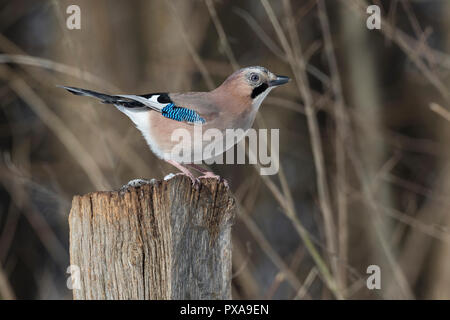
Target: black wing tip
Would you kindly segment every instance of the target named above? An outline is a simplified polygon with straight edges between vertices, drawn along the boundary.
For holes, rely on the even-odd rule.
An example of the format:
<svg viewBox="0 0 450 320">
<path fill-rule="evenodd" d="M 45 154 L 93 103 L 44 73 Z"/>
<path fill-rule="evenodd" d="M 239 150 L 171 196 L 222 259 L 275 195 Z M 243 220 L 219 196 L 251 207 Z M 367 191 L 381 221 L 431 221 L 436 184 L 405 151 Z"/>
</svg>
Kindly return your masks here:
<svg viewBox="0 0 450 320">
<path fill-rule="evenodd" d="M 78 88 L 74 87 L 65 86 L 61 85 L 56 85 L 56 87 L 64 89 L 73 94 L 78 95 L 82 95 L 83 93 L 83 89 Z"/>
<path fill-rule="evenodd" d="M 60 88 L 65 89 L 70 91 L 71 90 L 81 90 L 78 88 L 72 87 L 61 85 L 54 85 L 58 88 Z"/>
</svg>

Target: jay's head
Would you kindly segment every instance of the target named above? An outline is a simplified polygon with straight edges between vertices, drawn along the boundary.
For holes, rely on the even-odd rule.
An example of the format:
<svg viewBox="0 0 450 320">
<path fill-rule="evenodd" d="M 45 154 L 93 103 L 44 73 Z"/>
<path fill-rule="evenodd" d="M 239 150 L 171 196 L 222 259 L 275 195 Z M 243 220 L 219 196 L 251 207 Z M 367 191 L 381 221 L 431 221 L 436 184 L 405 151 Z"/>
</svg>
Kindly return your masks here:
<svg viewBox="0 0 450 320">
<path fill-rule="evenodd" d="M 236 98 L 243 100 L 250 103 L 257 109 L 263 100 L 272 89 L 286 83 L 290 80 L 288 77 L 276 75 L 271 72 L 266 68 L 257 66 L 252 66 L 241 69 L 235 72 L 225 80 L 225 82 L 218 88 L 225 90 Z"/>
</svg>

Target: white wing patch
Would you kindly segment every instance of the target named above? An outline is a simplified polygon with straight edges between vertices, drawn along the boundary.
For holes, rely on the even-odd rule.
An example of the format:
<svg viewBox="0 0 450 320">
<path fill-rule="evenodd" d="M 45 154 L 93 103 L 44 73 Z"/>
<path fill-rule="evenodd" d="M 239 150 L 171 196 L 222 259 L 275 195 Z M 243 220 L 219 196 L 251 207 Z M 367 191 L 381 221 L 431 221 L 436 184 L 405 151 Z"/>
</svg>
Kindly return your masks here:
<svg viewBox="0 0 450 320">
<path fill-rule="evenodd" d="M 157 103 L 159 104 L 158 99 L 160 96 L 160 95 L 155 94 L 151 96 L 147 99 L 152 102 Z"/>
<path fill-rule="evenodd" d="M 117 96 L 133 100 L 139 102 L 148 107 L 156 111 L 161 112 L 161 111 L 164 107 L 168 105 L 168 103 L 161 103 L 157 101 L 159 95 L 153 95 L 149 98 L 145 98 L 141 96 L 133 95 L 117 95 Z"/>
</svg>

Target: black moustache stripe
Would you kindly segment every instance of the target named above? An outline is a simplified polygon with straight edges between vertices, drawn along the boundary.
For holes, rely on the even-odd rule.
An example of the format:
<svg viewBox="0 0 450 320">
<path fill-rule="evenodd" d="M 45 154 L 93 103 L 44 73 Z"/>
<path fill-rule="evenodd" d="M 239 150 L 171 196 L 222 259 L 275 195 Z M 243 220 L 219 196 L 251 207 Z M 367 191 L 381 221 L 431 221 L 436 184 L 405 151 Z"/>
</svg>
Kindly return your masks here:
<svg viewBox="0 0 450 320">
<path fill-rule="evenodd" d="M 267 83 L 262 83 L 262 84 L 252 90 L 251 97 L 253 99 L 255 98 L 262 93 L 269 87 Z"/>
</svg>

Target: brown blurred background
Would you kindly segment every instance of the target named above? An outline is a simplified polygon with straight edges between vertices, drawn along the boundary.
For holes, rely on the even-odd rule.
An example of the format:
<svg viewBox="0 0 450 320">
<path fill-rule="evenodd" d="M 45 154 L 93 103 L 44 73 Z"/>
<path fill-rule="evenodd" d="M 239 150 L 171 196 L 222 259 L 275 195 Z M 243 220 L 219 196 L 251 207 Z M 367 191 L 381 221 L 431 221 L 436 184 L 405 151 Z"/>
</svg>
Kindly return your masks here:
<svg viewBox="0 0 450 320">
<path fill-rule="evenodd" d="M 220 84 L 236 68 L 257 64 L 294 79 L 290 84 L 272 92 L 263 104 L 254 127 L 280 129 L 280 173 L 274 176 L 261 177 L 253 165 L 213 165 L 212 170 L 228 179 L 240 206 L 233 232 L 233 297 L 244 299 L 401 299 L 450 299 L 450 169 L 449 165 L 450 119 L 449 75 L 450 63 L 450 1 L 389 0 L 369 2 L 381 6 L 382 30 L 367 30 L 366 25 L 368 1 L 360 0 L 288 0 L 272 1 L 160 0 L 56 1 L 10 0 L 0 2 L 0 299 L 71 299 L 71 292 L 66 286 L 68 258 L 68 215 L 72 196 L 98 190 L 116 190 L 133 178 L 161 178 L 175 170 L 155 157 L 131 122 L 114 107 L 86 98 L 72 96 L 54 85 L 71 85 L 111 93 L 140 93 L 208 90 Z M 81 9 L 81 30 L 68 30 L 66 7 L 76 3 Z M 381 290 L 369 290 L 366 286 L 368 265 L 379 265 L 381 272 Z"/>
</svg>

